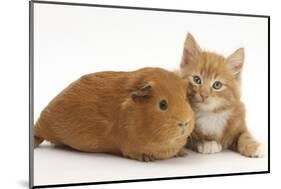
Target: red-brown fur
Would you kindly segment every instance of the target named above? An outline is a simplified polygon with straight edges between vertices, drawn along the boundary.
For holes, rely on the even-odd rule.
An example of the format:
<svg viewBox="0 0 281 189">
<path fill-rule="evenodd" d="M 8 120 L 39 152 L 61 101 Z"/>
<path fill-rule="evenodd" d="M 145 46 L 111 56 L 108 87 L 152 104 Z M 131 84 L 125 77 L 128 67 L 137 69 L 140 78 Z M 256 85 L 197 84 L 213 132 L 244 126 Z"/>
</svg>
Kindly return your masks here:
<svg viewBox="0 0 281 189">
<path fill-rule="evenodd" d="M 63 144 L 80 151 L 91 152 L 103 152 L 116 154 L 135 159 L 147 161 L 158 159 L 164 159 L 183 154 L 181 150 L 194 127 L 194 115 L 186 96 L 186 85 L 184 81 L 174 73 L 158 68 L 145 68 L 131 72 L 102 72 L 86 75 L 71 84 L 53 99 L 41 113 L 34 129 L 35 139 L 35 145 L 39 145 L 43 140 L 47 140 L 55 144 Z M 165 98 L 168 102 L 168 108 L 165 112 L 159 108 L 159 101 Z M 188 126 L 183 129 L 177 126 L 179 121 L 189 121 Z M 142 91 L 145 85 L 151 86 L 148 90 Z"/>
</svg>

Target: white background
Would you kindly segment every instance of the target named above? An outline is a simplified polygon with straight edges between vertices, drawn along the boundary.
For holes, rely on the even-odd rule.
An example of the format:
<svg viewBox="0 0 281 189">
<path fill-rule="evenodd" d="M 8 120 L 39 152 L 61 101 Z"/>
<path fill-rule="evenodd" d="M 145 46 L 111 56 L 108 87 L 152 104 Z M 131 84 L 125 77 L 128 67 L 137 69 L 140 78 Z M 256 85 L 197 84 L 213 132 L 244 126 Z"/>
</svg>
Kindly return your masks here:
<svg viewBox="0 0 281 189">
<path fill-rule="evenodd" d="M 228 55 L 243 46 L 246 50 L 245 66 L 243 72 L 243 99 L 247 108 L 247 123 L 254 136 L 267 147 L 267 103 L 267 73 L 268 31 L 266 18 L 240 17 L 234 17 L 218 15 L 177 13 L 90 7 L 39 4 L 35 4 L 34 11 L 34 53 L 34 95 L 35 121 L 41 111 L 54 96 L 70 83 L 86 73 L 108 70 L 122 70 L 129 71 L 148 66 L 162 67 L 171 70 L 179 67 L 186 35 L 188 31 L 193 33 L 198 38 L 198 42 L 208 49 Z M 104 154 L 89 154 L 59 150 L 45 146 L 35 150 L 34 155 L 34 185 L 39 185 L 63 183 L 91 182 L 111 180 L 119 180 L 160 177 L 185 176 L 254 171 L 267 171 L 267 154 L 262 159 L 250 159 L 234 153 L 226 152 L 208 156 L 200 154 L 192 153 L 187 157 L 146 164 Z M 259 108 L 255 108 L 258 102 Z"/>
<path fill-rule="evenodd" d="M 1 98 L 2 105 L 1 124 L 4 129 L 1 133 L 2 154 L 1 159 L 1 183 L 6 188 L 26 188 L 28 176 L 28 133 L 27 129 L 28 125 L 28 29 L 28 6 L 26 1 L 17 1 L 17 3 L 13 2 L 7 2 L 1 6 L 0 17 L 2 25 L 1 30 L 1 79 L 2 83 Z M 254 3 L 236 0 L 234 1 L 213 1 L 209 3 L 200 1 L 193 2 L 179 1 L 168 2 L 158 1 L 144 1 L 140 2 L 118 1 L 87 1 L 90 2 L 138 6 L 158 7 L 167 8 L 216 11 L 229 12 L 236 12 L 258 14 L 270 14 L 273 20 L 272 27 L 272 59 L 271 63 L 272 69 L 272 96 L 272 121 L 271 125 L 272 131 L 272 174 L 268 175 L 262 175 L 216 178 L 210 178 L 186 180 L 123 184 L 100 186 L 95 188 L 128 188 L 135 187 L 139 188 L 148 187 L 165 187 L 169 188 L 178 186 L 204 188 L 212 186 L 218 188 L 222 188 L 226 186 L 229 188 L 246 187 L 264 187 L 267 185 L 278 181 L 280 170 L 280 163 L 279 138 L 280 127 L 277 126 L 277 117 L 280 92 L 278 78 L 280 67 L 278 64 L 279 53 L 278 48 L 280 41 L 280 35 L 278 6 L 273 4 L 272 1 L 263 1 Z M 92 186 L 83 188 L 94 188 Z"/>
<path fill-rule="evenodd" d="M 244 47 L 246 52 L 245 63 L 243 71 L 242 90 L 243 99 L 247 108 L 247 120 L 249 127 L 257 138 L 266 140 L 267 132 L 267 87 L 268 37 L 267 18 L 235 17 L 217 15 L 178 13 L 105 8 L 40 4 L 35 3 L 34 12 L 35 21 L 34 26 L 34 95 L 35 121 L 39 114 L 49 101 L 71 82 L 77 79 L 82 75 L 99 71 L 114 70 L 131 71 L 143 67 L 150 66 L 162 67 L 170 70 L 178 69 L 182 56 L 183 46 L 187 32 L 192 32 L 201 46 L 227 56 L 240 47 Z M 255 108 L 258 101 L 260 108 Z"/>
</svg>

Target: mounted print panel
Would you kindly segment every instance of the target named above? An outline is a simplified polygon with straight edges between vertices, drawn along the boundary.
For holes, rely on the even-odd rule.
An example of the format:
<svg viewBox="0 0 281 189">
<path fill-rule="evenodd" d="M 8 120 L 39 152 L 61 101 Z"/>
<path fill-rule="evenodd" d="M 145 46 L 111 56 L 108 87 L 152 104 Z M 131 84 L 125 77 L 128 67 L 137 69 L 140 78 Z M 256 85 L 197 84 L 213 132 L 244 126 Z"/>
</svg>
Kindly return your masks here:
<svg viewBox="0 0 281 189">
<path fill-rule="evenodd" d="M 170 179 L 261 173 L 269 172 L 269 27 L 269 16 L 245 15 L 145 8 L 33 1 L 30 4 L 30 154 L 30 187 L 59 186 Z"/>
</svg>

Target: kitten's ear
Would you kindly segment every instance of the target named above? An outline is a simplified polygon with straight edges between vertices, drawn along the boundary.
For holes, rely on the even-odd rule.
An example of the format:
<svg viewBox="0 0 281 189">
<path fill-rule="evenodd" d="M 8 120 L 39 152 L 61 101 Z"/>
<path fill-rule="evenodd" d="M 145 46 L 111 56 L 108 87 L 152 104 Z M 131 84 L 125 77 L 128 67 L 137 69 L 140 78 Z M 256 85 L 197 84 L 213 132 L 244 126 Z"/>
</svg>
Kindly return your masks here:
<svg viewBox="0 0 281 189">
<path fill-rule="evenodd" d="M 228 59 L 226 59 L 232 71 L 235 76 L 235 77 L 239 77 L 240 73 L 241 73 L 244 62 L 244 48 L 240 48 L 238 49 L 233 53 L 229 56 L 226 58 Z"/>
<path fill-rule="evenodd" d="M 185 67 L 184 66 L 191 63 L 194 57 L 198 56 L 201 52 L 201 48 L 200 47 L 197 43 L 193 36 L 189 33 L 188 33 L 185 41 L 183 55 L 181 65 L 181 67 Z"/>
</svg>

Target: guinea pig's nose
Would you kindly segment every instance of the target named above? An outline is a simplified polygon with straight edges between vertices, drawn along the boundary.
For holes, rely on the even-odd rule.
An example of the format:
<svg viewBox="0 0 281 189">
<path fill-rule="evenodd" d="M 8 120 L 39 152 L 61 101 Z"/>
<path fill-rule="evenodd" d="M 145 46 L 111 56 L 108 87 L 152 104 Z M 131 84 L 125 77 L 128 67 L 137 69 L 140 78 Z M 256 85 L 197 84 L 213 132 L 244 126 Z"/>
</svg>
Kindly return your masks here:
<svg viewBox="0 0 281 189">
<path fill-rule="evenodd" d="M 178 125 L 180 127 L 186 127 L 188 124 L 188 122 L 179 122 Z"/>
</svg>

